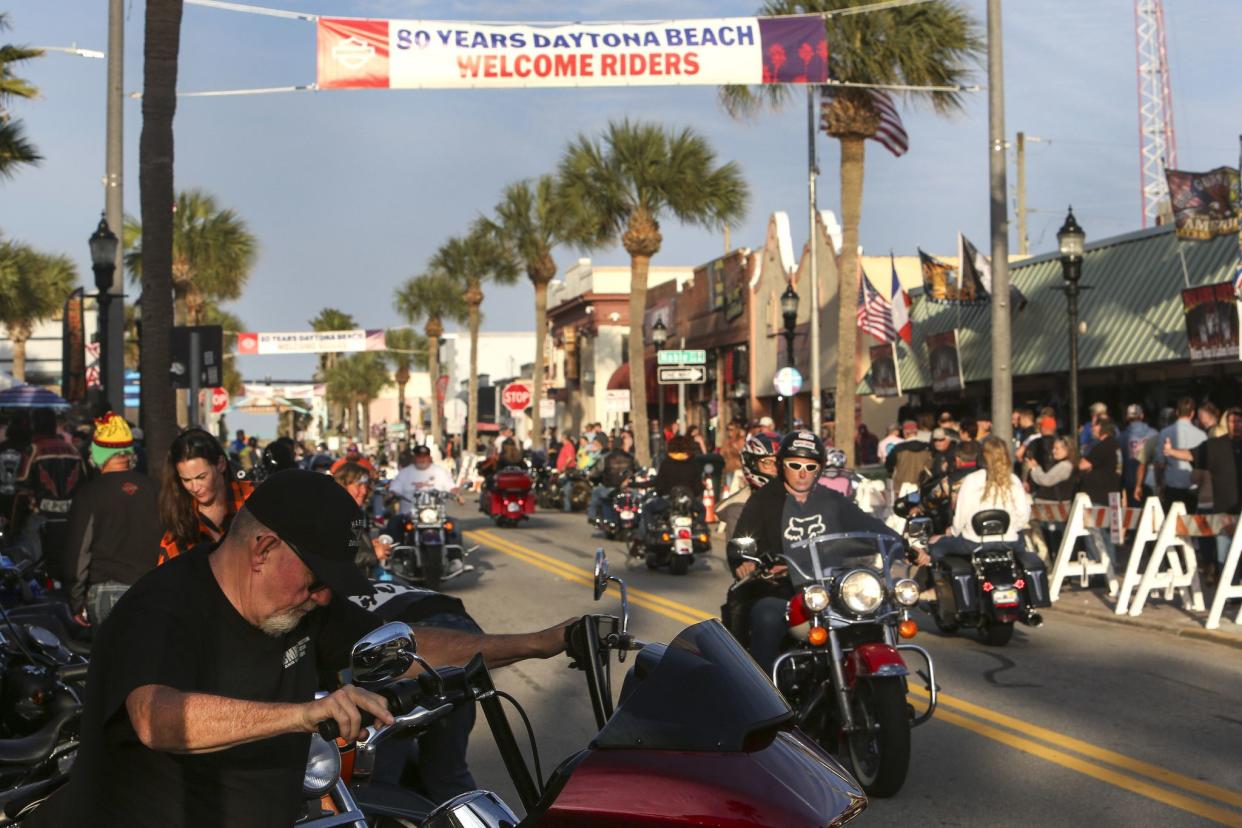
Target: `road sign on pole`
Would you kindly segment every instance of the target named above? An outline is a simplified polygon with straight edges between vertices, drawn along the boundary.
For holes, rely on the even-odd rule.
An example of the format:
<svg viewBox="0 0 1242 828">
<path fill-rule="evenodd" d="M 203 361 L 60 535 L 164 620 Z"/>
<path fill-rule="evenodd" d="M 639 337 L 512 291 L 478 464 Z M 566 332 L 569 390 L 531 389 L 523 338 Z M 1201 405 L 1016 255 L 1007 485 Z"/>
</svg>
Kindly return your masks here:
<svg viewBox="0 0 1242 828">
<path fill-rule="evenodd" d="M 502 402 L 507 409 L 515 414 L 523 411 L 530 406 L 532 396 L 531 389 L 525 384 L 517 382 L 506 385 L 502 392 Z"/>
<path fill-rule="evenodd" d="M 706 361 L 706 350 L 661 350 L 656 353 L 658 366 L 675 365 L 704 365 Z"/>
<path fill-rule="evenodd" d="M 705 365 L 666 365 L 657 367 L 658 384 L 702 384 L 706 382 L 707 374 Z"/>
</svg>

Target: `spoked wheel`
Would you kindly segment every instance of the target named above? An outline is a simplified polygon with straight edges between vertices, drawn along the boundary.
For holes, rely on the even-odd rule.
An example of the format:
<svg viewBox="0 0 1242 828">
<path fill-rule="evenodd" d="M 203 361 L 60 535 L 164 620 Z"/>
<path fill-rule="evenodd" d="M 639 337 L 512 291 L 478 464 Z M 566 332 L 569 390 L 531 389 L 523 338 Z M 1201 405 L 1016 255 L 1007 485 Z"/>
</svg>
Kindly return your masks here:
<svg viewBox="0 0 1242 828">
<path fill-rule="evenodd" d="M 897 677 L 858 680 L 853 692 L 852 711 L 858 730 L 844 737 L 852 771 L 868 795 L 881 798 L 893 796 L 901 789 L 908 771 L 910 756 L 910 722 L 903 685 Z"/>
<path fill-rule="evenodd" d="M 996 622 L 990 619 L 985 619 L 979 629 L 980 640 L 986 645 L 999 647 L 1007 644 L 1012 637 L 1014 629 L 1014 622 Z"/>
</svg>

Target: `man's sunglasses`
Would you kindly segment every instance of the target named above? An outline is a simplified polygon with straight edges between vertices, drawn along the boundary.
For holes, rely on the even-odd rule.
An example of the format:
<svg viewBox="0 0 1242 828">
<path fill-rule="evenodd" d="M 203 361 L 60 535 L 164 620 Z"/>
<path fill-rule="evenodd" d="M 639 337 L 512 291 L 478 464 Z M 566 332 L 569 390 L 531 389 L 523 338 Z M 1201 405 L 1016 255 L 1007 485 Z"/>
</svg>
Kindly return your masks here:
<svg viewBox="0 0 1242 828">
<path fill-rule="evenodd" d="M 808 472 L 815 472 L 820 468 L 820 464 L 809 462 L 785 461 L 785 467 L 790 470 L 795 471 L 800 471 L 804 470 Z"/>
<path fill-rule="evenodd" d="M 313 580 L 306 588 L 308 594 L 313 594 L 327 588 L 327 584 L 320 580 L 319 578 L 314 576 L 314 572 L 312 571 Z M 275 536 L 290 549 L 305 565 L 305 559 L 302 554 L 293 543 L 278 535 Z M 306 569 L 310 569 L 309 564 Z"/>
</svg>

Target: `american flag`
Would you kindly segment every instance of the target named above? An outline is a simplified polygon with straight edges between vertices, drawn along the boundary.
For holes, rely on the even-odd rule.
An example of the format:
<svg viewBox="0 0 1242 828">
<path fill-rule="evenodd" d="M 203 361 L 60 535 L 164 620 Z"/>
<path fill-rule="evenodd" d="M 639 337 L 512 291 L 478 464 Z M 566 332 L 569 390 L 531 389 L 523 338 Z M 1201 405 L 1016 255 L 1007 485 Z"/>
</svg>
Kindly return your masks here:
<svg viewBox="0 0 1242 828">
<path fill-rule="evenodd" d="M 898 337 L 894 327 L 891 307 L 881 294 L 873 287 L 864 273 L 860 273 L 860 284 L 857 314 L 857 324 L 860 329 L 883 342 L 892 342 Z"/>
<path fill-rule="evenodd" d="M 908 136 L 903 125 L 899 114 L 894 106 L 891 98 L 887 93 L 877 90 L 872 90 L 872 105 L 881 118 L 876 135 L 872 137 L 895 156 L 900 157 L 908 151 Z"/>
</svg>

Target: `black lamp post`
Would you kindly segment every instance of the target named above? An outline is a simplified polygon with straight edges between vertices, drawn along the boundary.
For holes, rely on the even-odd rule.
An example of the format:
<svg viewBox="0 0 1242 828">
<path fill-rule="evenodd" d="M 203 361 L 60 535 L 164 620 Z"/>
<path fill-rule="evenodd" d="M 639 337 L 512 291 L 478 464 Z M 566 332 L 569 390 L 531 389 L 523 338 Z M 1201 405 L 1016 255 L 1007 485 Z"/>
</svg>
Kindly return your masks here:
<svg viewBox="0 0 1242 828">
<path fill-rule="evenodd" d="M 100 344 L 100 355 L 99 360 L 101 384 L 104 398 L 112 409 L 116 408 L 111 398 L 118 389 L 107 387 L 106 381 L 109 352 L 107 331 L 111 297 L 110 291 L 113 284 L 118 240 L 117 236 L 110 230 L 105 217 L 101 215 L 100 221 L 95 231 L 88 239 L 97 293 L 98 306 L 97 333 Z"/>
<path fill-rule="evenodd" d="M 664 388 L 657 383 L 658 411 L 658 435 L 657 448 L 662 456 L 666 448 L 664 444 Z M 658 318 L 652 326 L 651 337 L 657 353 L 662 349 L 668 339 L 668 330 L 662 318 Z"/>
<path fill-rule="evenodd" d="M 1085 234 L 1073 215 L 1071 207 L 1064 223 L 1057 235 L 1068 306 L 1070 332 L 1070 419 L 1072 440 L 1079 441 L 1078 340 L 1078 297 L 1082 268 Z"/>
<path fill-rule="evenodd" d="M 790 281 L 780 297 L 780 304 L 784 325 L 784 335 L 786 342 L 786 357 L 787 367 L 794 368 L 794 340 L 799 298 Z M 788 394 L 786 398 L 786 430 L 793 430 L 794 406 L 793 394 Z"/>
</svg>

